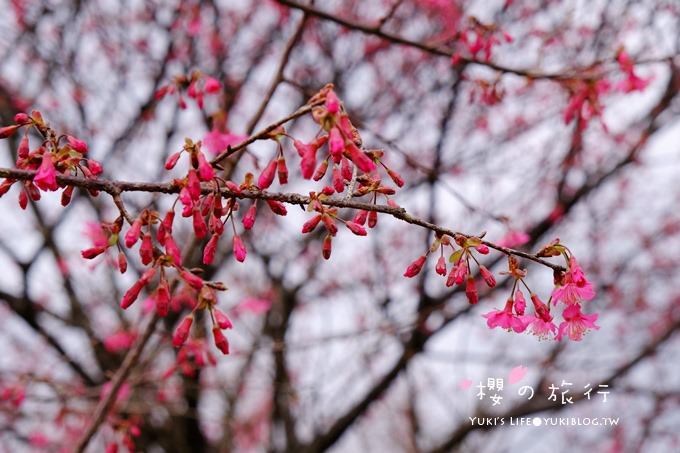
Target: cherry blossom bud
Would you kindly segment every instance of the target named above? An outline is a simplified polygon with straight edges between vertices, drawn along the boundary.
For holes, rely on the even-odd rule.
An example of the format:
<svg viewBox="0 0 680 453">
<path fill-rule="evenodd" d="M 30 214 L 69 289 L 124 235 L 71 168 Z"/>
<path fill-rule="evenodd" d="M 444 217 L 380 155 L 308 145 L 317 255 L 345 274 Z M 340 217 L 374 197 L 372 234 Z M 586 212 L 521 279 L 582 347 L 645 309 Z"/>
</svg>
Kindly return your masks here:
<svg viewBox="0 0 680 453">
<path fill-rule="evenodd" d="M 148 233 L 144 234 L 139 252 L 142 264 L 146 265 L 150 263 L 153 259 L 153 248 L 151 235 Z"/>
<path fill-rule="evenodd" d="M 214 169 L 206 159 L 202 152 L 198 152 L 197 154 L 199 177 L 202 181 L 211 181 L 215 176 Z"/>
<path fill-rule="evenodd" d="M 314 217 L 306 222 L 304 224 L 302 228 L 302 233 L 308 233 L 314 230 L 321 220 L 323 216 L 319 214 Z"/>
<path fill-rule="evenodd" d="M 214 340 L 216 346 L 223 354 L 228 355 L 229 353 L 229 344 L 226 338 L 219 327 L 220 326 L 216 326 L 212 328 Z"/>
<path fill-rule="evenodd" d="M 342 154 L 345 148 L 345 142 L 342 136 L 340 131 L 337 127 L 333 127 L 329 133 L 329 149 L 335 163 L 339 163 L 341 159 Z"/>
<path fill-rule="evenodd" d="M 17 113 L 14 117 L 14 122 L 19 125 L 24 125 L 30 123 L 31 121 L 30 117 L 25 113 Z"/>
<path fill-rule="evenodd" d="M 277 164 L 277 173 L 280 185 L 281 184 L 287 184 L 288 180 L 288 170 L 286 164 L 286 162 L 283 156 L 282 156 L 278 159 Z"/>
<path fill-rule="evenodd" d="M 364 225 L 366 222 L 368 214 L 368 211 L 363 210 L 359 210 L 356 214 L 353 220 L 353 222 L 360 225 Z"/>
<path fill-rule="evenodd" d="M 9 137 L 13 135 L 18 129 L 20 125 L 10 125 L 12 126 L 8 126 L 0 128 L 0 139 L 4 139 Z"/>
<path fill-rule="evenodd" d="M 485 255 L 489 253 L 489 248 L 488 246 L 484 244 L 479 244 L 481 245 L 476 246 L 476 250 L 481 254 Z"/>
<path fill-rule="evenodd" d="M 341 161 L 341 168 L 342 178 L 347 181 L 350 181 L 352 178 L 352 168 L 350 162 L 347 158 L 343 157 Z"/>
<path fill-rule="evenodd" d="M 21 140 L 18 149 L 17 154 L 19 158 L 24 159 L 28 157 L 29 153 L 29 140 L 27 135 L 24 135 Z"/>
<path fill-rule="evenodd" d="M 318 181 L 323 178 L 326 173 L 329 163 L 327 159 L 323 160 L 313 175 L 313 179 L 314 181 Z"/>
<path fill-rule="evenodd" d="M 324 186 L 321 193 L 328 196 L 333 195 L 331 194 L 335 193 L 335 189 L 329 186 Z"/>
<path fill-rule="evenodd" d="M 136 243 L 139 238 L 141 233 L 142 223 L 140 218 L 137 218 L 132 224 L 125 235 L 125 243 L 126 247 L 130 248 Z"/>
<path fill-rule="evenodd" d="M 75 187 L 73 186 L 67 186 L 65 190 L 62 192 L 61 199 L 61 205 L 65 207 L 69 204 L 72 198 L 72 195 Z"/>
<path fill-rule="evenodd" d="M 181 152 L 177 152 L 169 156 L 165 163 L 165 170 L 169 170 L 173 169 L 176 165 L 178 161 L 181 156 Z"/>
<path fill-rule="evenodd" d="M 122 309 L 126 309 L 136 301 L 141 291 L 146 285 L 149 281 L 145 278 L 146 272 L 139 280 L 134 283 L 132 287 L 128 289 L 124 295 L 120 305 Z M 155 271 L 155 268 L 151 268 L 151 269 Z"/>
<path fill-rule="evenodd" d="M 266 189 L 270 187 L 274 179 L 277 167 L 277 160 L 272 160 L 265 168 L 260 175 L 258 179 L 258 187 L 262 190 Z"/>
<path fill-rule="evenodd" d="M 66 138 L 69 144 L 73 149 L 81 154 L 86 154 L 88 151 L 88 146 L 86 142 L 69 135 L 67 135 Z"/>
<path fill-rule="evenodd" d="M 200 290 L 203 286 L 203 282 L 202 278 L 186 270 L 182 270 L 180 273 L 181 278 L 189 285 L 195 289 Z"/>
<path fill-rule="evenodd" d="M 322 220 L 327 230 L 330 235 L 335 236 L 338 230 L 333 218 L 331 216 L 327 215 L 323 214 L 325 215 L 322 215 Z"/>
<path fill-rule="evenodd" d="M 408 266 L 403 276 L 410 278 L 414 277 L 419 274 L 423 267 L 426 260 L 426 255 L 422 255 L 418 258 Z"/>
<path fill-rule="evenodd" d="M 125 254 L 121 251 L 118 255 L 118 264 L 119 270 L 121 274 L 125 273 L 127 269 L 127 262 Z"/>
<path fill-rule="evenodd" d="M 468 276 L 466 284 L 466 288 L 465 290 L 469 303 L 473 305 L 478 303 L 479 300 L 476 286 L 473 276 Z"/>
<path fill-rule="evenodd" d="M 300 165 L 301 171 L 303 178 L 308 179 L 312 177 L 314 173 L 314 169 L 316 165 L 316 159 L 317 147 L 301 142 L 298 140 L 294 140 L 294 145 L 299 154 L 302 159 Z"/>
<path fill-rule="evenodd" d="M 100 175 L 103 171 L 103 169 L 100 163 L 94 160 L 88 159 L 87 161 L 88 169 L 90 170 L 91 174 L 95 176 Z"/>
<path fill-rule="evenodd" d="M 159 285 L 156 291 L 156 309 L 159 316 L 164 317 L 168 315 L 171 297 L 167 282 L 168 281 L 162 280 Z"/>
<path fill-rule="evenodd" d="M 174 264 L 178 266 L 182 265 L 181 253 L 172 236 L 172 235 L 168 234 L 165 239 L 164 243 L 166 254 L 172 257 Z"/>
<path fill-rule="evenodd" d="M 215 318 L 215 320 L 220 329 L 230 329 L 233 327 L 232 323 L 225 313 L 218 309 L 219 308 L 214 308 L 213 311 Z"/>
<path fill-rule="evenodd" d="M 376 211 L 370 211 L 368 215 L 368 227 L 370 228 L 374 228 L 377 224 L 378 217 Z"/>
<path fill-rule="evenodd" d="M 339 193 L 343 192 L 345 188 L 343 179 L 342 177 L 340 168 L 336 165 L 334 165 L 332 173 L 332 177 L 333 185 L 334 189 Z"/>
<path fill-rule="evenodd" d="M 236 235 L 233 238 L 233 252 L 236 259 L 240 262 L 244 262 L 247 253 L 244 245 L 240 236 Z"/>
<path fill-rule="evenodd" d="M 256 218 L 256 204 L 254 201 L 253 203 L 248 210 L 242 220 L 243 225 L 246 230 L 250 230 L 254 225 Z"/>
<path fill-rule="evenodd" d="M 204 237 L 207 233 L 207 227 L 204 219 L 199 210 L 195 209 L 193 212 L 193 227 L 196 237 L 200 239 Z"/>
<path fill-rule="evenodd" d="M 188 173 L 187 186 L 188 191 L 190 196 L 193 201 L 199 201 L 201 193 L 200 181 L 197 174 L 195 170 L 191 169 Z"/>
<path fill-rule="evenodd" d="M 21 209 L 25 210 L 27 206 L 28 200 L 28 198 L 26 190 L 22 190 L 19 195 L 19 204 Z"/>
<path fill-rule="evenodd" d="M 350 143 L 347 148 L 348 153 L 350 158 L 354 163 L 362 172 L 368 173 L 372 171 L 376 168 L 375 164 L 372 159 L 368 157 L 368 155 L 357 147 L 354 143 Z"/>
<path fill-rule="evenodd" d="M 440 275 L 445 276 L 447 273 L 446 265 L 446 261 L 444 257 L 442 255 L 438 260 L 435 269 L 436 273 Z"/>
<path fill-rule="evenodd" d="M 388 175 L 398 187 L 403 187 L 404 185 L 404 181 L 402 177 L 395 171 L 391 169 L 387 168 Z"/>
<path fill-rule="evenodd" d="M 210 94 L 214 94 L 218 93 L 221 89 L 221 85 L 219 81 L 216 79 L 212 77 L 207 77 L 205 80 L 204 85 L 204 89 L 206 93 Z"/>
<path fill-rule="evenodd" d="M 356 235 L 361 236 L 365 236 L 368 234 L 367 233 L 366 229 L 362 226 L 353 222 L 346 222 L 346 226 Z"/>
<path fill-rule="evenodd" d="M 340 102 L 336 94 L 332 90 L 327 93 L 325 101 L 325 106 L 327 110 L 330 114 L 335 114 L 339 112 L 340 106 Z"/>
<path fill-rule="evenodd" d="M 58 189 L 56 178 L 56 170 L 53 162 L 51 153 L 45 153 L 42 158 L 42 162 L 37 173 L 33 179 L 33 183 L 39 188 L 44 191 L 54 191 Z"/>
<path fill-rule="evenodd" d="M 325 236 L 322 247 L 322 255 L 326 260 L 330 259 L 332 248 L 332 236 L 329 234 Z"/>
<path fill-rule="evenodd" d="M 496 280 L 492 273 L 491 273 L 485 266 L 481 265 L 479 266 L 480 272 L 487 285 L 488 286 L 492 288 L 496 286 Z"/>
<path fill-rule="evenodd" d="M 204 249 L 203 258 L 203 264 L 210 265 L 213 261 L 215 256 L 218 240 L 219 242 L 219 235 L 213 234 L 210 239 L 206 245 Z"/>
<path fill-rule="evenodd" d="M 545 306 L 547 305 L 541 301 L 537 295 L 532 293 L 530 297 L 532 301 L 537 318 L 538 317 L 542 319 L 543 321 L 548 322 L 552 321 L 553 318 L 549 311 L 549 307 Z"/>
<path fill-rule="evenodd" d="M 94 247 L 87 249 L 81 251 L 81 256 L 85 259 L 92 259 L 98 256 L 107 250 L 108 246 L 97 246 L 99 247 Z"/>
<path fill-rule="evenodd" d="M 282 216 L 286 216 L 287 212 L 286 208 L 284 204 L 278 201 L 274 200 L 266 200 L 266 202 L 269 207 L 273 213 Z"/>
<path fill-rule="evenodd" d="M 179 348 L 185 343 L 189 336 L 191 327 L 193 322 L 193 315 L 190 314 L 186 316 L 174 331 L 172 339 L 172 343 L 175 348 Z"/>
</svg>

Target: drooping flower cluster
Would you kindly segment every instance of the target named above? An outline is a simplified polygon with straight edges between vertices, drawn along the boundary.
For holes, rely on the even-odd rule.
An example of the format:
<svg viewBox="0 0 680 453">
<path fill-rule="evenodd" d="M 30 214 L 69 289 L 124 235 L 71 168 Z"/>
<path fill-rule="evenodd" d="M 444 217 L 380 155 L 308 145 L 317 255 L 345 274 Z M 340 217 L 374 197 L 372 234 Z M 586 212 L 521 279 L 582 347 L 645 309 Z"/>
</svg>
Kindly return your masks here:
<svg viewBox="0 0 680 453">
<path fill-rule="evenodd" d="M 556 240 L 540 250 L 535 256 L 546 257 L 563 255 L 567 258 L 568 270 L 556 277 L 556 286 L 548 303 L 544 303 L 529 287 L 525 280 L 528 271 L 520 268 L 517 258 L 512 255 L 508 255 L 508 272 L 500 272 L 513 280 L 513 286 L 504 308 L 491 311 L 483 315 L 489 328 L 500 328 L 518 333 L 528 331 L 542 339 L 553 337 L 560 341 L 565 335 L 578 342 L 589 329 L 600 329 L 595 324 L 598 314 L 583 315 L 580 306 L 581 302 L 591 300 L 595 297 L 595 292 L 576 260 L 569 252 L 567 248 Z M 435 272 L 446 278 L 446 286 L 458 285 L 463 288 L 470 304 L 478 304 L 479 297 L 475 279 L 472 273 L 471 262 L 476 263 L 479 275 L 489 288 L 494 288 L 497 283 L 494 274 L 479 261 L 475 254 L 487 255 L 491 249 L 480 237 L 457 235 L 452 239 L 446 235 L 438 235 L 428 251 L 413 261 L 404 272 L 404 276 L 411 278 L 420 274 L 427 260 L 427 256 L 438 251 L 440 255 L 435 264 Z M 558 329 L 554 323 L 550 308 L 550 300 L 555 306 L 560 301 L 567 305 L 562 315 L 564 319 Z M 527 303 L 521 285 L 529 292 L 533 314 L 526 313 Z M 447 260 L 444 253 L 449 248 L 451 252 Z M 453 264 L 451 270 L 447 270 L 447 262 Z"/>
<path fill-rule="evenodd" d="M 102 173 L 102 166 L 97 162 L 85 157 L 89 149 L 85 142 L 70 135 L 58 135 L 44 120 L 39 111 L 33 111 L 30 116 L 24 113 L 18 113 L 14 118 L 14 124 L 0 128 L 0 139 L 10 137 L 24 127 L 24 133 L 17 150 L 16 168 L 23 170 L 37 171 L 32 181 L 23 181 L 23 189 L 19 195 L 19 204 L 22 209 L 26 209 L 29 198 L 35 201 L 41 199 L 40 191 L 55 191 L 60 188 L 66 187 L 62 194 L 61 202 L 64 207 L 70 203 L 74 188 L 58 182 L 57 177 L 61 175 L 83 176 L 90 179 L 94 178 Z M 42 139 L 41 145 L 34 150 L 30 149 L 29 133 L 34 130 Z M 0 196 L 4 195 L 16 181 L 8 177 L 0 186 Z M 94 196 L 98 193 L 93 190 L 89 190 Z"/>
</svg>

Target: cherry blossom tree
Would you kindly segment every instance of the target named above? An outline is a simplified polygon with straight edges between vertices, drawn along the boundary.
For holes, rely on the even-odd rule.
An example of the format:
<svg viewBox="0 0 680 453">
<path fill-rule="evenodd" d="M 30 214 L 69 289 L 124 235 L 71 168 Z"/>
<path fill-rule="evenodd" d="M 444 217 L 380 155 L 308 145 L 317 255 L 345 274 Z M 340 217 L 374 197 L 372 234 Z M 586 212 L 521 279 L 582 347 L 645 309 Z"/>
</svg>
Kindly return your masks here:
<svg viewBox="0 0 680 453">
<path fill-rule="evenodd" d="M 677 171 L 680 5 L 664 1 L 625 2 L 403 0 L 310 2 L 287 0 L 260 2 L 39 2 L 16 0 L 3 5 L 0 40 L 0 234 L 2 353 L 0 376 L 0 436 L 8 451 L 475 451 L 522 450 L 671 451 L 678 449 L 678 374 L 673 347 L 680 329 L 678 257 Z"/>
</svg>

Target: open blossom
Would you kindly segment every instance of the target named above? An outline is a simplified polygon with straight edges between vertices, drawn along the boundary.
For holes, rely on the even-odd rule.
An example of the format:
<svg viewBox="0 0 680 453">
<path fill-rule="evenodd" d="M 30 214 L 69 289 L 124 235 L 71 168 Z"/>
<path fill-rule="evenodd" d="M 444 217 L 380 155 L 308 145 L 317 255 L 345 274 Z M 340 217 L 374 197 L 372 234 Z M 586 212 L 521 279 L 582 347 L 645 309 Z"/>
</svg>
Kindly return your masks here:
<svg viewBox="0 0 680 453">
<path fill-rule="evenodd" d="M 54 191 L 58 189 L 56 178 L 56 171 L 51 153 L 45 153 L 42 158 L 42 162 L 33 180 L 33 183 L 42 190 L 47 191 Z"/>
<path fill-rule="evenodd" d="M 556 339 L 559 341 L 566 334 L 571 340 L 580 341 L 588 330 L 593 329 L 599 329 L 599 326 L 595 325 L 598 315 L 594 313 L 592 314 L 586 315 L 581 312 L 581 308 L 579 304 L 573 304 L 564 309 L 563 316 L 564 320 L 559 327 Z"/>
<path fill-rule="evenodd" d="M 483 317 L 487 318 L 487 324 L 489 328 L 500 327 L 507 330 L 512 330 L 518 333 L 522 332 L 527 328 L 528 322 L 521 317 L 513 314 L 513 300 L 508 298 L 505 308 L 502 310 L 495 310 L 483 315 Z"/>
<path fill-rule="evenodd" d="M 552 297 L 555 304 L 560 301 L 569 305 L 578 303 L 584 301 L 592 300 L 595 296 L 595 292 L 593 286 L 586 278 L 580 266 L 577 262 L 574 257 L 570 257 L 569 269 L 565 274 L 562 280 L 562 285 L 557 287 L 553 290 Z"/>
<path fill-rule="evenodd" d="M 228 146 L 233 146 L 239 144 L 247 139 L 248 136 L 229 133 L 224 133 L 217 130 L 213 129 L 204 136 L 203 143 L 211 154 L 217 154 L 226 150 Z"/>
<path fill-rule="evenodd" d="M 541 339 L 546 339 L 550 338 L 555 334 L 556 328 L 555 324 L 551 321 L 547 321 L 539 316 L 531 315 L 526 315 L 522 317 L 524 322 L 527 323 L 527 327 L 529 328 L 531 333 Z"/>
</svg>

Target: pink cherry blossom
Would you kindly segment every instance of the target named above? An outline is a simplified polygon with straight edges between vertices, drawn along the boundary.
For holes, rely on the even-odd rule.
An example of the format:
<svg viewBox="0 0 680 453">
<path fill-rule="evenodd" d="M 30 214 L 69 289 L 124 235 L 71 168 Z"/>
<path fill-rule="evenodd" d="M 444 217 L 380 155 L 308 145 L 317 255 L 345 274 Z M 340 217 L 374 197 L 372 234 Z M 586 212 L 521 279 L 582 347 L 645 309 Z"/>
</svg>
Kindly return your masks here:
<svg viewBox="0 0 680 453">
<path fill-rule="evenodd" d="M 487 318 L 487 326 L 492 329 L 498 327 L 500 327 L 509 331 L 512 330 L 518 333 L 523 332 L 527 327 L 528 323 L 523 318 L 513 314 L 513 299 L 507 300 L 505 308 L 502 310 L 495 310 L 483 315 L 483 317 Z"/>
<path fill-rule="evenodd" d="M 572 341 L 580 341 L 585 333 L 590 329 L 599 329 L 600 327 L 594 324 L 598 317 L 597 313 L 586 315 L 581 312 L 581 308 L 579 304 L 573 304 L 566 307 L 563 313 L 564 320 L 559 327 L 556 339 L 561 340 L 565 333 Z"/>
<path fill-rule="evenodd" d="M 595 291 L 592 285 L 586 278 L 580 266 L 573 256 L 570 260 L 569 270 L 564 275 L 561 286 L 557 286 L 553 291 L 552 295 L 553 301 L 556 305 L 560 300 L 569 305 L 579 303 L 582 301 L 592 300 L 595 296 Z"/>
<path fill-rule="evenodd" d="M 235 134 L 222 132 L 218 130 L 213 129 L 204 136 L 203 143 L 210 153 L 217 154 L 226 150 L 228 146 L 233 146 L 245 141 L 248 137 L 244 135 Z"/>
</svg>

